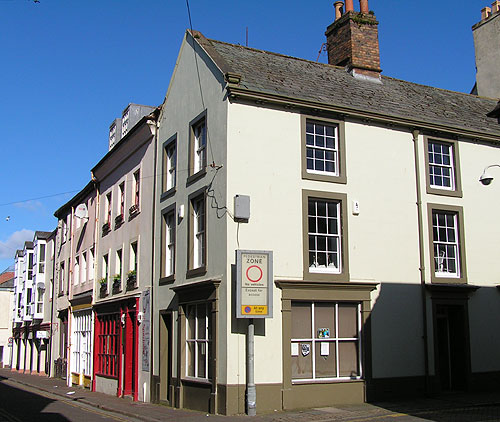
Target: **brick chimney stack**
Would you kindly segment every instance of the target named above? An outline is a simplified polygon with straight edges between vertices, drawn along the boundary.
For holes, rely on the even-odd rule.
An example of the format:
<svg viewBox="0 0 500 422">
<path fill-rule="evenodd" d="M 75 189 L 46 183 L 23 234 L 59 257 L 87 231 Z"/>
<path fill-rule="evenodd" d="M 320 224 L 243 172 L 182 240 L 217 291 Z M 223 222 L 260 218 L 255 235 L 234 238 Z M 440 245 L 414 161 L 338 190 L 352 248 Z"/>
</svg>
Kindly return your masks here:
<svg viewBox="0 0 500 422">
<path fill-rule="evenodd" d="M 343 66 L 355 77 L 377 82 L 381 82 L 380 56 L 379 52 L 378 33 L 378 22 L 373 12 L 369 12 L 368 0 L 360 0 L 360 12 L 354 11 L 353 0 L 345 0 L 345 13 L 342 14 L 342 5 L 339 5 L 340 1 L 335 2 L 336 19 L 326 30 L 328 57 L 328 63 L 332 65 Z"/>
</svg>

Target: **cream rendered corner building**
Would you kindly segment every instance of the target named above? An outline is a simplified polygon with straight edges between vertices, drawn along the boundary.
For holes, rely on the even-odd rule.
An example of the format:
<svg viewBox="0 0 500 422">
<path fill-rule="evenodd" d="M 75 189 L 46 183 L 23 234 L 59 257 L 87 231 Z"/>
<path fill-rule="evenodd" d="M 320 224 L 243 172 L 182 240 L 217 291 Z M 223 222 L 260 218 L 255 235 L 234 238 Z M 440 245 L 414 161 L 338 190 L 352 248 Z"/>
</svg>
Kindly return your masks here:
<svg viewBox="0 0 500 422">
<path fill-rule="evenodd" d="M 500 323 L 497 252 L 500 245 L 496 217 L 500 201 L 477 182 L 485 165 L 500 161 L 500 124 L 485 115 L 497 105 L 494 100 L 419 85 L 381 76 L 377 56 L 361 60 L 355 56 L 336 59 L 334 50 L 327 65 L 207 39 L 200 32 L 186 32 L 159 119 L 154 263 L 152 399 L 175 406 L 225 414 L 245 413 L 247 321 L 235 319 L 235 250 L 272 250 L 274 255 L 273 318 L 256 322 L 255 373 L 258 412 L 361 402 L 396 395 L 488 387 L 500 373 L 498 358 L 500 335 L 483 324 L 494 327 Z M 336 36 L 355 21 L 360 33 L 350 32 L 360 43 L 377 41 L 377 22 L 372 14 L 347 10 L 327 29 L 329 45 L 334 45 Z M 250 195 L 251 215 L 247 224 L 232 221 L 234 196 Z"/>
</svg>

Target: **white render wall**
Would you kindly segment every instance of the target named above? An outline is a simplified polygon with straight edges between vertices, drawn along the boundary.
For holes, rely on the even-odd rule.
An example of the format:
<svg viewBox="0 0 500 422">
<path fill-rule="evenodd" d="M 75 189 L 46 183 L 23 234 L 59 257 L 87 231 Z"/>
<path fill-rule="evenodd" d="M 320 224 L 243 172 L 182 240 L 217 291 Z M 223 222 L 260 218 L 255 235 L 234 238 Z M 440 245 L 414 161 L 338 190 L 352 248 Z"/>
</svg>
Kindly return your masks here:
<svg viewBox="0 0 500 422">
<path fill-rule="evenodd" d="M 418 225 L 414 147 L 411 131 L 349 121 L 345 123 L 347 184 L 301 180 L 301 114 L 233 103 L 228 107 L 227 195 L 231 210 L 234 194 L 250 195 L 251 215 L 249 224 L 239 224 L 239 249 L 274 250 L 274 279 L 303 279 L 302 235 L 302 189 L 347 193 L 347 207 L 350 281 L 370 281 L 381 283 L 372 298 L 372 348 L 373 378 L 416 376 L 424 374 L 422 311 L 419 268 Z M 500 344 L 500 336 L 485 334 L 484 320 L 489 317 L 494 324 L 500 323 L 498 294 L 493 287 L 499 279 L 498 251 L 500 247 L 500 228 L 496 218 L 500 205 L 499 184 L 483 187 L 477 181 L 486 164 L 500 163 L 500 148 L 459 141 L 460 164 L 463 198 L 426 194 L 426 173 L 423 135 L 418 137 L 420 163 L 424 246 L 426 277 L 428 284 L 433 266 L 430 258 L 427 213 L 427 203 L 449 204 L 464 207 L 466 258 L 469 285 L 490 286 L 479 290 L 469 300 L 472 372 L 500 370 L 500 364 L 495 356 Z M 256 383 L 281 383 L 282 369 L 276 362 L 281 360 L 281 291 L 274 287 L 274 319 L 265 321 L 265 337 L 256 336 Z M 245 383 L 245 324 L 240 322 L 241 334 L 228 334 L 227 350 L 234 351 L 228 361 L 226 382 L 230 384 Z M 237 225 L 228 219 L 227 272 L 234 262 L 234 250 L 238 248 L 236 236 Z M 431 300 L 427 300 L 431 375 L 434 367 L 433 356 Z M 360 215 L 352 215 L 352 200 L 360 201 Z M 231 333 L 231 321 L 227 320 L 227 331 Z"/>
</svg>

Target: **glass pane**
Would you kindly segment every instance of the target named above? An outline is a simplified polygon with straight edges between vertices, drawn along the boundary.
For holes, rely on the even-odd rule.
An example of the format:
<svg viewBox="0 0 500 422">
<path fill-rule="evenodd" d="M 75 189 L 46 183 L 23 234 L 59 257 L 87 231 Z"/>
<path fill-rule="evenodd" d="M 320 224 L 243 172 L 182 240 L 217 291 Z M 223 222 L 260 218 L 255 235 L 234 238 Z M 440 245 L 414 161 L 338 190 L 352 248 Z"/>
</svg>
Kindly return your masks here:
<svg viewBox="0 0 500 422">
<path fill-rule="evenodd" d="M 311 305 L 308 303 L 297 302 L 293 302 L 291 307 L 292 315 L 292 338 L 298 339 L 311 338 Z"/>
<path fill-rule="evenodd" d="M 198 354 L 197 355 L 198 361 L 197 376 L 202 378 L 206 378 L 206 358 L 207 346 L 205 342 L 201 342 L 197 343 L 198 350 Z"/>
<path fill-rule="evenodd" d="M 320 216 L 326 216 L 326 202 L 324 201 L 317 201 L 317 215 Z"/>
<path fill-rule="evenodd" d="M 195 316 L 195 307 L 193 306 L 188 306 L 186 315 L 188 331 L 187 334 L 187 339 L 195 339 L 195 321 L 196 323 Z"/>
<path fill-rule="evenodd" d="M 358 353 L 357 342 L 339 342 L 339 376 L 344 377 L 355 377 L 360 375 L 358 363 Z"/>
<path fill-rule="evenodd" d="M 335 337 L 335 305 L 331 303 L 315 303 L 314 311 L 315 313 L 315 323 L 314 336 L 317 338 L 328 338 Z"/>
<path fill-rule="evenodd" d="M 324 129 L 325 127 L 323 125 L 317 124 L 315 126 L 316 135 L 317 134 L 323 135 L 324 133 Z"/>
<path fill-rule="evenodd" d="M 313 145 L 314 143 L 314 136 L 309 134 L 307 134 L 306 137 L 306 144 L 309 145 Z"/>
<path fill-rule="evenodd" d="M 187 355 L 188 353 L 187 362 L 187 375 L 190 376 L 195 376 L 195 343 L 193 342 L 188 342 L 187 345 Z"/>
<path fill-rule="evenodd" d="M 326 135 L 330 137 L 333 137 L 334 135 L 334 127 L 332 126 L 326 126 Z"/>
<path fill-rule="evenodd" d="M 313 124 L 308 122 L 307 124 L 306 122 L 306 132 L 309 133 L 314 133 L 314 128 Z"/>
<path fill-rule="evenodd" d="M 197 339 L 206 339 L 206 305 L 204 304 L 200 304 L 198 305 L 197 306 L 197 322 L 198 328 L 197 335 Z"/>
<path fill-rule="evenodd" d="M 335 346 L 335 342 L 317 342 L 315 345 L 315 374 L 317 378 L 332 378 L 336 377 L 336 361 Z"/>
<path fill-rule="evenodd" d="M 318 229 L 317 227 L 318 233 L 327 233 L 327 219 L 325 218 L 318 218 Z"/>
<path fill-rule="evenodd" d="M 293 379 L 312 379 L 312 347 L 311 342 L 300 342 L 298 348 L 298 356 L 292 356 L 291 362 L 292 376 Z"/>
<path fill-rule="evenodd" d="M 357 323 L 358 309 L 357 305 L 353 304 L 339 304 L 338 308 L 339 328 L 339 338 L 357 338 L 358 332 Z"/>
</svg>

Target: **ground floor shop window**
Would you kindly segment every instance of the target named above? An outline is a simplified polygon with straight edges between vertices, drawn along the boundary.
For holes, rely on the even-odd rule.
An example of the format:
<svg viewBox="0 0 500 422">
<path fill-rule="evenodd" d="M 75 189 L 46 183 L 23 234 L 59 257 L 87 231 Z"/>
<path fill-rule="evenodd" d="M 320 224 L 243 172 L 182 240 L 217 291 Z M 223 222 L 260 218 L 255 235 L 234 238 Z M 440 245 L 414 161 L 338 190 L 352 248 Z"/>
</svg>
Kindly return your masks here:
<svg viewBox="0 0 500 422">
<path fill-rule="evenodd" d="M 80 312 L 74 314 L 73 316 L 72 351 L 71 370 L 75 373 L 82 373 L 85 375 L 91 375 L 91 367 L 92 359 L 91 361 L 92 340 L 91 342 L 92 334 L 92 323 L 91 310 Z"/>
<path fill-rule="evenodd" d="M 97 345 L 96 343 L 97 353 L 97 363 L 96 374 L 113 377 L 118 377 L 118 362 L 119 346 L 120 314 L 111 314 L 109 315 L 97 315 L 98 324 Z"/>
<path fill-rule="evenodd" d="M 306 302 L 292 301 L 291 308 L 292 326 L 291 341 L 291 359 L 292 381 L 300 381 L 356 379 L 361 378 L 361 346 L 360 342 L 361 334 L 361 304 L 352 302 Z"/>
<path fill-rule="evenodd" d="M 190 377 L 205 379 L 210 379 L 211 375 L 209 369 L 209 361 L 210 325 L 209 303 L 203 303 L 201 304 L 186 305 L 186 375 Z"/>
</svg>

